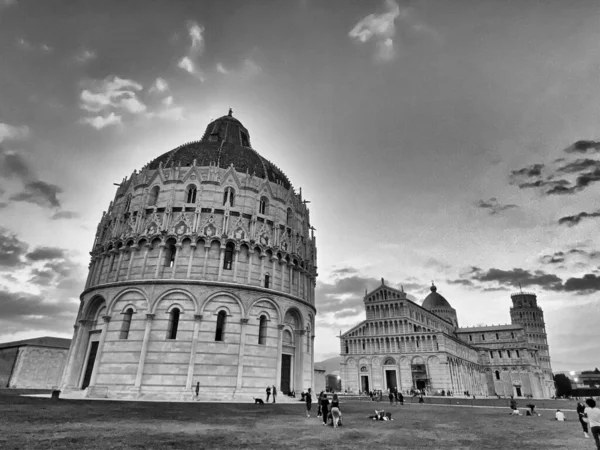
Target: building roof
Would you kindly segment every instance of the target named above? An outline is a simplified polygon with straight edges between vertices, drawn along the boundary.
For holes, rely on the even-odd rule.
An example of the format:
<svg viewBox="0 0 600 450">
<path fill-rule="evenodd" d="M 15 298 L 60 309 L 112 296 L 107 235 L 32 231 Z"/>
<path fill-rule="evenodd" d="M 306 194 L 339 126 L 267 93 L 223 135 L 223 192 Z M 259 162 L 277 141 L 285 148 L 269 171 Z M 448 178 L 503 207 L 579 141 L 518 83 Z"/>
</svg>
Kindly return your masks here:
<svg viewBox="0 0 600 450">
<path fill-rule="evenodd" d="M 495 325 L 483 326 L 465 327 L 456 329 L 456 333 L 463 333 L 484 332 L 499 331 L 514 330 L 518 330 L 523 329 L 523 326 L 519 324 L 506 324 L 502 325 Z"/>
<path fill-rule="evenodd" d="M 447 300 L 444 297 L 437 293 L 437 289 L 435 285 L 432 285 L 430 289 L 431 293 L 426 297 L 422 305 L 423 308 L 430 310 L 435 307 L 446 307 L 451 308 L 451 306 Z"/>
<path fill-rule="evenodd" d="M 291 183 L 285 174 L 275 165 L 260 155 L 251 146 L 248 130 L 242 125 L 240 121 L 234 118 L 231 109 L 228 115 L 215 120 L 208 125 L 201 140 L 182 145 L 152 160 L 148 165 L 148 169 L 158 169 L 162 162 L 163 167 L 178 166 L 192 166 L 195 160 L 197 166 L 208 166 L 212 164 L 224 169 L 229 168 L 232 164 L 237 172 L 248 173 L 261 178 L 267 179 L 271 182 L 282 184 L 286 189 L 290 189 Z"/>
<path fill-rule="evenodd" d="M 71 339 L 60 338 L 54 337 L 47 337 L 41 337 L 17 341 L 8 342 L 0 343 L 0 349 L 17 347 L 28 346 L 36 346 L 68 349 L 71 343 Z"/>
</svg>

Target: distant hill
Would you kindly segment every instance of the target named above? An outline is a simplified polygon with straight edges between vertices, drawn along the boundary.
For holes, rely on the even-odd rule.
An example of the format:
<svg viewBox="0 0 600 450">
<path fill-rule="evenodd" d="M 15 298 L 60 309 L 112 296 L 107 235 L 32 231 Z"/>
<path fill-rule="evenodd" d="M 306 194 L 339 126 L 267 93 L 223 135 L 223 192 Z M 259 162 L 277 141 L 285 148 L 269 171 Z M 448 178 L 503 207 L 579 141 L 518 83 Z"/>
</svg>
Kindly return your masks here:
<svg viewBox="0 0 600 450">
<path fill-rule="evenodd" d="M 335 371 L 341 371 L 340 363 L 343 361 L 341 356 L 336 357 L 330 358 L 323 361 L 314 363 L 315 367 L 319 367 L 326 370 L 326 375 L 331 374 Z"/>
</svg>

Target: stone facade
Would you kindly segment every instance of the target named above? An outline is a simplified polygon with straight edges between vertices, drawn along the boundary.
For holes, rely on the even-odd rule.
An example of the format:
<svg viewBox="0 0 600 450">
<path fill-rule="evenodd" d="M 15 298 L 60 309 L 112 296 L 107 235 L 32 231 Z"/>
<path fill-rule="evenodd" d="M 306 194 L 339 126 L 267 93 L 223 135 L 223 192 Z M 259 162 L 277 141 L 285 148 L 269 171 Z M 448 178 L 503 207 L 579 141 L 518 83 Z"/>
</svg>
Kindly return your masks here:
<svg viewBox="0 0 600 450">
<path fill-rule="evenodd" d="M 64 368 L 69 347 L 70 340 L 58 338 L 45 337 L 0 344 L 0 386 L 9 388 L 32 389 L 51 389 L 59 386 Z"/>
<path fill-rule="evenodd" d="M 305 390 L 313 385 L 316 261 L 316 243 L 306 204 L 281 171 L 250 147 L 249 133 L 231 113 L 209 124 L 201 141 L 186 144 L 159 157 L 122 182 L 97 231 L 87 283 L 81 302 L 62 387 L 68 391 L 86 389 L 89 396 L 98 393 L 109 397 L 189 399 L 198 382 L 204 398 L 247 398 L 263 395 L 266 385 L 275 385 L 281 393 Z"/>
<path fill-rule="evenodd" d="M 409 299 L 404 291 L 386 286 L 382 278 L 382 285 L 364 296 L 366 320 L 341 335 L 342 375 L 342 386 L 353 391 L 386 390 L 394 386 L 405 393 L 413 389 L 424 389 L 431 394 L 451 393 L 455 395 L 504 396 L 548 398 L 554 395 L 553 385 L 548 380 L 546 371 L 550 367 L 546 344 L 545 350 L 538 347 L 527 329 L 517 320 L 523 303 L 516 300 L 520 294 L 513 295 L 514 308 L 510 310 L 513 324 L 481 327 L 459 328 L 456 312 L 432 285 L 432 292 L 420 306 Z M 545 338 L 545 330 L 538 330 Z M 535 305 L 538 314 L 542 311 Z"/>
</svg>

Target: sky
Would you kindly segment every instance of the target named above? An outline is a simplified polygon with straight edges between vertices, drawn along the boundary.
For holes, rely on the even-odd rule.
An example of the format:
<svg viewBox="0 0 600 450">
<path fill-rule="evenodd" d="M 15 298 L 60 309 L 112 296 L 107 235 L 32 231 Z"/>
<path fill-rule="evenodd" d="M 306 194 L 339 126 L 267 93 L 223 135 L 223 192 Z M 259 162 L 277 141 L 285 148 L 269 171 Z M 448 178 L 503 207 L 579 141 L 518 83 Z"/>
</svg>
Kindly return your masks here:
<svg viewBox="0 0 600 450">
<path fill-rule="evenodd" d="M 338 334 L 364 319 L 363 296 L 382 282 L 403 289 L 421 303 L 432 282 L 457 311 L 460 326 L 509 323 L 510 294 L 521 289 L 536 293 L 544 311 L 553 370 L 580 370 L 600 366 L 597 348 L 600 336 L 600 252 L 598 190 L 600 178 L 600 33 L 597 1 L 527 0 L 383 0 L 140 1 L 0 0 L 0 342 L 46 335 L 71 337 L 97 224 L 115 194 L 115 184 L 156 157 L 185 142 L 200 139 L 209 121 L 226 114 L 229 107 L 250 133 L 254 149 L 282 168 L 309 204 L 318 247 L 316 361 L 340 354 Z"/>
</svg>

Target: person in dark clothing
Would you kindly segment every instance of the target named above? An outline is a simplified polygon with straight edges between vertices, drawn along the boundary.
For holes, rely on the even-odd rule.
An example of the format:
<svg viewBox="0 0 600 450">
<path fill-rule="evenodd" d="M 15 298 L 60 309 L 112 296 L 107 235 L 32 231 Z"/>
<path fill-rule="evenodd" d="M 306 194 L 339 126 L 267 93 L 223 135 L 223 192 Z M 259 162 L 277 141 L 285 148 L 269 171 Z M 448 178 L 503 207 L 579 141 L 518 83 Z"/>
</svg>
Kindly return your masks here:
<svg viewBox="0 0 600 450">
<path fill-rule="evenodd" d="M 321 411 L 323 418 L 323 425 L 327 424 L 329 409 L 329 401 L 326 393 L 324 393 L 321 400 Z"/>
<path fill-rule="evenodd" d="M 398 400 L 402 406 L 403 404 L 404 406 L 404 398 L 402 392 L 397 392 L 397 396 Z"/>
<path fill-rule="evenodd" d="M 272 389 L 272 393 L 273 399 L 272 403 L 276 403 L 276 400 L 277 392 L 276 388 L 273 384 Z"/>
<path fill-rule="evenodd" d="M 393 404 L 394 394 L 392 389 L 389 389 L 389 395 L 388 395 L 390 403 L 390 407 Z"/>
<path fill-rule="evenodd" d="M 334 428 L 337 428 L 341 423 L 341 411 L 339 407 L 339 400 L 337 394 L 333 394 L 333 399 L 331 404 L 331 408 L 332 424 Z"/>
<path fill-rule="evenodd" d="M 586 421 L 584 420 L 585 416 L 585 413 L 584 413 L 586 405 L 582 402 L 578 402 L 577 407 L 578 418 L 581 424 L 584 434 L 584 438 L 589 438 L 588 431 L 588 425 Z"/>
<path fill-rule="evenodd" d="M 195 389 L 196 398 L 197 396 L 198 398 L 199 392 L 200 384 L 198 381 Z"/>
<path fill-rule="evenodd" d="M 306 405 L 306 412 L 307 418 L 310 417 L 310 413 L 312 405 L 312 401 L 311 388 L 309 388 L 307 393 L 304 396 L 305 401 Z"/>
<path fill-rule="evenodd" d="M 266 388 L 266 401 L 268 404 L 269 400 L 271 393 L 271 388 L 270 386 Z"/>
<path fill-rule="evenodd" d="M 317 417 L 322 417 L 322 408 L 321 403 L 324 393 L 324 391 L 321 391 L 318 397 L 318 401 L 317 399 L 318 405 L 318 413 Z"/>
</svg>

